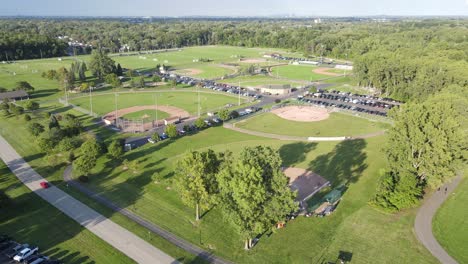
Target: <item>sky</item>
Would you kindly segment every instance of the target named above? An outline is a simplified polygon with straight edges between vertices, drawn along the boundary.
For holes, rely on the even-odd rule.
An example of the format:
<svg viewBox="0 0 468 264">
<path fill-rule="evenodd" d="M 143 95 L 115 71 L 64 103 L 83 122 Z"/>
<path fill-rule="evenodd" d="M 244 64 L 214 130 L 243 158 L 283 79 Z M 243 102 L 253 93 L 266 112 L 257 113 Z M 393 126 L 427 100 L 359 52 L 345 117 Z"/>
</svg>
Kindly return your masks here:
<svg viewBox="0 0 468 264">
<path fill-rule="evenodd" d="M 18 15 L 29 16 L 172 16 L 267 16 L 284 15 L 307 16 L 370 16 L 374 15 L 423 16 L 432 16 L 436 15 L 447 16 L 468 16 L 468 0 L 130 0 L 80 0 L 76 1 L 70 0 L 0 0 L 0 16 L 14 16 Z"/>
</svg>

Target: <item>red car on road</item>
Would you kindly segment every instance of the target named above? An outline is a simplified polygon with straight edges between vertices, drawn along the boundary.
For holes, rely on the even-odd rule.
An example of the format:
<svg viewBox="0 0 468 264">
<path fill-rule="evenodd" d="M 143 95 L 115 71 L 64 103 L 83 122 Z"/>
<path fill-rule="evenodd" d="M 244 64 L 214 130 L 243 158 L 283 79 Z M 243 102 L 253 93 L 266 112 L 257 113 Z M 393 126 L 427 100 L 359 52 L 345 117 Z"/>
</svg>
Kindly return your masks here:
<svg viewBox="0 0 468 264">
<path fill-rule="evenodd" d="M 47 189 L 49 187 L 49 183 L 44 181 L 42 182 L 40 182 L 40 186 L 44 189 Z"/>
</svg>

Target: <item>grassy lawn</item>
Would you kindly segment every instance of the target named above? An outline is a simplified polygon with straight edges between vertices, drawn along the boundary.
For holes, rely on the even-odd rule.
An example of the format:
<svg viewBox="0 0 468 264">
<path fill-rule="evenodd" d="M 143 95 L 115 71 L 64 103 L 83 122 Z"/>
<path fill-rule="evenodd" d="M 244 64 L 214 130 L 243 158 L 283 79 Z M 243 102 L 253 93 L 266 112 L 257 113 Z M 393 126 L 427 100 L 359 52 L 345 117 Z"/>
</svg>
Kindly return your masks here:
<svg viewBox="0 0 468 264">
<path fill-rule="evenodd" d="M 198 104 L 198 97 L 196 92 L 186 91 L 179 92 L 157 92 L 157 101 L 158 105 L 162 105 L 175 106 L 185 110 L 193 114 L 197 112 Z M 200 92 L 200 105 L 202 112 L 208 111 L 222 107 L 228 104 L 237 104 L 239 98 L 223 94 Z M 132 106 L 147 105 L 155 105 L 154 93 L 143 93 L 120 93 L 117 98 L 117 105 L 118 109 L 128 108 Z M 98 94 L 93 97 L 93 110 L 94 112 L 102 115 L 110 112 L 115 109 L 115 98 L 114 94 Z M 78 106 L 89 109 L 90 103 L 89 97 L 85 96 L 80 98 L 73 98 L 70 102 Z M 246 101 L 242 97 L 241 102 Z"/>
<path fill-rule="evenodd" d="M 468 202 L 468 179 L 464 178 L 453 195 L 452 194 L 438 211 L 433 220 L 433 231 L 436 238 L 448 253 L 460 263 L 468 263 L 468 253 L 467 249 L 468 241 L 468 210 L 466 210 L 466 205 Z"/>
<path fill-rule="evenodd" d="M 123 116 L 123 118 L 128 119 L 135 119 L 154 120 L 159 120 L 164 119 L 170 116 L 168 113 L 162 111 L 146 109 L 147 110 L 136 111 L 138 112 L 129 113 Z M 157 115 L 157 119 L 156 117 Z"/>
<path fill-rule="evenodd" d="M 54 258 L 59 259 L 66 263 L 135 263 L 130 259 L 84 228 L 64 214 L 48 203 L 39 198 L 26 187 L 13 175 L 2 161 L 0 161 L 0 190 L 5 191 L 11 199 L 11 203 L 5 208 L 0 209 L 0 233 L 9 235 L 19 242 L 37 245 L 42 253 Z"/>
<path fill-rule="evenodd" d="M 287 80 L 281 79 L 277 79 L 269 76 L 261 75 L 255 75 L 253 76 L 240 76 L 238 77 L 221 80 L 218 82 L 234 85 L 238 85 L 240 81 L 241 82 L 241 86 L 246 86 L 257 87 L 267 85 L 272 85 L 279 84 L 277 85 L 290 84 L 292 88 L 293 87 L 297 87 L 302 85 L 302 83 L 294 81 Z"/>
<path fill-rule="evenodd" d="M 242 128 L 255 131 L 284 135 L 297 136 L 302 136 L 306 137 L 311 136 L 355 136 L 380 131 L 386 129 L 388 125 L 380 122 L 372 122 L 362 118 L 340 113 L 331 113 L 329 118 L 325 120 L 316 122 L 299 122 L 287 120 L 270 113 L 265 113 L 242 121 L 236 124 L 236 127 Z"/>
<path fill-rule="evenodd" d="M 331 76 L 315 73 L 312 70 L 319 68 L 315 66 L 303 65 L 285 65 L 283 66 L 272 67 L 272 75 L 284 78 L 295 80 L 313 81 L 328 78 Z"/>
</svg>

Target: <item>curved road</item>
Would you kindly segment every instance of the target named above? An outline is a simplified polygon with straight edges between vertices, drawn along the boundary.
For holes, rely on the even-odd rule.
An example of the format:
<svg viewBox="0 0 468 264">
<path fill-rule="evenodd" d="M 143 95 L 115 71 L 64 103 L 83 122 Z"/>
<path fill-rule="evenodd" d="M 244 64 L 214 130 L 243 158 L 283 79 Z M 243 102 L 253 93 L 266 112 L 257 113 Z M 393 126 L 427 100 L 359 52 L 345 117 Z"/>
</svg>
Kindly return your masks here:
<svg viewBox="0 0 468 264">
<path fill-rule="evenodd" d="M 443 249 L 435 238 L 432 232 L 432 220 L 437 210 L 443 203 L 449 195 L 453 192 L 460 182 L 462 178 L 459 174 L 455 179 L 441 187 L 439 191 L 437 191 L 429 198 L 428 198 L 420 208 L 416 216 L 414 227 L 418 240 L 430 251 L 432 255 L 436 257 L 441 263 L 448 264 L 456 264 L 457 262 Z"/>
<path fill-rule="evenodd" d="M 70 185 L 94 200 L 116 212 L 121 214 L 133 221 L 165 239 L 171 243 L 211 263 L 224 264 L 228 264 L 229 262 L 216 256 L 211 253 L 200 248 L 186 241 L 171 233 L 148 221 L 127 209 L 119 207 L 118 205 L 101 195 L 72 179 L 72 166 L 70 165 L 65 170 L 63 176 L 65 181 Z"/>
<path fill-rule="evenodd" d="M 45 181 L 43 177 L 33 170 L 30 166 L 15 150 L 4 138 L 0 136 L 0 157 L 14 174 L 32 191 L 65 214 L 127 256 L 139 263 L 152 264 L 165 263 L 178 263 L 173 258 L 117 224 L 110 220 L 53 185 L 46 189 L 40 188 L 40 182 Z"/>
</svg>

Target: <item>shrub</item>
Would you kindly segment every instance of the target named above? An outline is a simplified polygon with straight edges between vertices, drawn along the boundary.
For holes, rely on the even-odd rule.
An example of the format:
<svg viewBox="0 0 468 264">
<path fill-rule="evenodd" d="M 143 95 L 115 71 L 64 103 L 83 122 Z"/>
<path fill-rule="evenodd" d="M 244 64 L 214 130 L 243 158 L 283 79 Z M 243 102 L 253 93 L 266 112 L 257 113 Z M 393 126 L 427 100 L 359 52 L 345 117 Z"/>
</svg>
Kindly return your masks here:
<svg viewBox="0 0 468 264">
<path fill-rule="evenodd" d="M 81 176 L 78 178 L 80 182 L 85 183 L 89 182 L 89 177 L 87 176 Z"/>
<path fill-rule="evenodd" d="M 275 99 L 275 103 L 280 103 L 282 101 L 279 99 Z"/>
<path fill-rule="evenodd" d="M 27 122 L 31 121 L 31 116 L 29 114 L 25 114 L 27 115 L 24 115 L 24 120 Z"/>
</svg>

